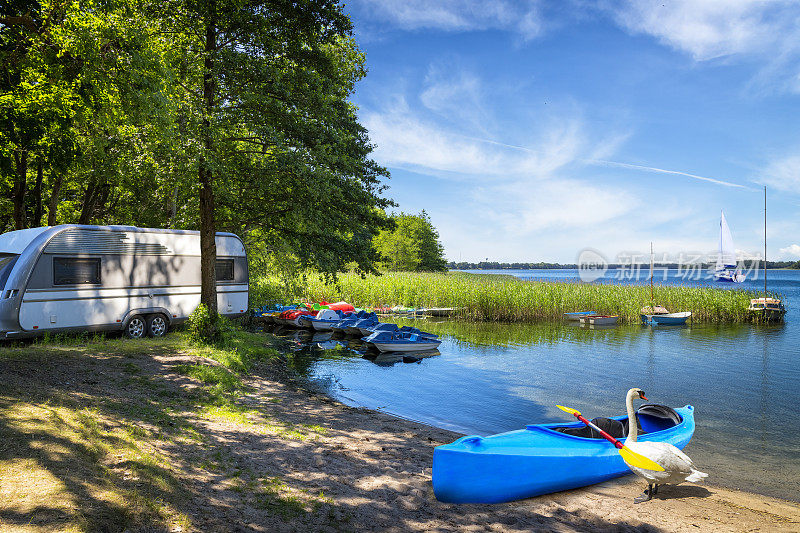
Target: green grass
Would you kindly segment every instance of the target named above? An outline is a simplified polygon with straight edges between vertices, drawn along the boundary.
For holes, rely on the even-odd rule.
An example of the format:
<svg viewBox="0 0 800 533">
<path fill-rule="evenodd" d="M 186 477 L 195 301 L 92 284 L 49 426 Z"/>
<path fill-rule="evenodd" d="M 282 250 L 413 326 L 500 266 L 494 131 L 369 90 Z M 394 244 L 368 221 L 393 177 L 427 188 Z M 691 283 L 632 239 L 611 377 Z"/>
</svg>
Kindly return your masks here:
<svg viewBox="0 0 800 533">
<path fill-rule="evenodd" d="M 234 372 L 239 373 L 248 373 L 253 365 L 259 362 L 267 362 L 272 359 L 279 356 L 278 350 L 266 344 L 264 335 L 235 329 L 228 334 L 223 342 L 217 345 L 205 345 L 193 344 L 184 338 L 184 342 L 188 343 L 187 350 L 194 354 L 212 359 Z"/>
<path fill-rule="evenodd" d="M 231 371 L 224 367 L 201 364 L 182 364 L 175 367 L 177 372 L 194 378 L 217 389 L 221 392 L 235 392 L 243 389 L 241 379 Z"/>
<path fill-rule="evenodd" d="M 317 277 L 308 276 L 305 288 L 306 297 L 312 300 L 336 301 L 341 299 L 362 307 L 402 305 L 412 307 L 457 307 L 463 318 L 486 321 L 523 322 L 550 320 L 562 320 L 563 313 L 584 310 L 592 310 L 602 314 L 618 314 L 622 323 L 638 323 L 641 308 L 651 303 L 650 287 L 646 285 L 589 284 L 574 282 L 556 282 L 522 281 L 512 276 L 485 274 L 453 273 L 389 273 L 379 276 L 362 277 L 352 274 L 341 275 L 336 283 L 327 283 Z M 665 306 L 670 312 L 693 311 L 693 321 L 711 323 L 742 323 L 750 319 L 746 310 L 750 299 L 760 295 L 754 291 L 721 289 L 708 287 L 655 285 L 653 299 L 656 304 Z"/>
</svg>

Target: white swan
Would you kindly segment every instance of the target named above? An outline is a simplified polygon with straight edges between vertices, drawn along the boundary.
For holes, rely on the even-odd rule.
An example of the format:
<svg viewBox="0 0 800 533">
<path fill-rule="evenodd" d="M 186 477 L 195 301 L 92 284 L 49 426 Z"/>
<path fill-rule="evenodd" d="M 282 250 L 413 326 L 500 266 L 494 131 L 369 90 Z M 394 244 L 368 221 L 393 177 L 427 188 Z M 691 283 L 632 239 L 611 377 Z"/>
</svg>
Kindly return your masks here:
<svg viewBox="0 0 800 533">
<path fill-rule="evenodd" d="M 634 499 L 635 504 L 652 499 L 653 494 L 657 493 L 659 484 L 678 484 L 685 481 L 692 482 L 699 482 L 709 475 L 694 468 L 692 460 L 678 448 L 671 444 L 663 442 L 637 442 L 638 424 L 633 405 L 634 396 L 647 400 L 642 389 L 632 388 L 627 392 L 626 403 L 629 425 L 628 435 L 624 444 L 632 451 L 652 460 L 662 467 L 664 471 L 657 471 L 640 468 L 626 463 L 630 470 L 647 481 L 648 487 L 641 496 Z"/>
</svg>

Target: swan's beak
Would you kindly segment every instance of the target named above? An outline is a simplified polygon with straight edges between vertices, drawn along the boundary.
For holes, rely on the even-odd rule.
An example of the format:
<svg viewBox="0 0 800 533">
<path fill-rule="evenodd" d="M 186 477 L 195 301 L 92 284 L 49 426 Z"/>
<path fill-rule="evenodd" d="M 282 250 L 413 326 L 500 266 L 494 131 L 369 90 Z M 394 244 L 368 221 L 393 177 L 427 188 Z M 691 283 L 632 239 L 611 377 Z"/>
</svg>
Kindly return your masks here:
<svg viewBox="0 0 800 533">
<path fill-rule="evenodd" d="M 644 394 L 645 393 L 640 393 L 639 395 L 641 399 L 645 400 L 649 400 L 648 399 Z"/>
</svg>

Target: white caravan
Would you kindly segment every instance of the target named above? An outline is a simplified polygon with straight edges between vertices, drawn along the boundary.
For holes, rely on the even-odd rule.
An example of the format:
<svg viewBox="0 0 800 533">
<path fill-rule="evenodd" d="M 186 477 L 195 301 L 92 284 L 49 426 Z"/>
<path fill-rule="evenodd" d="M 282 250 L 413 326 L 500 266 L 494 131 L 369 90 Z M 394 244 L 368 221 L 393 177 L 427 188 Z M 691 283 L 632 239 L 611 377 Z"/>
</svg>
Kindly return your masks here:
<svg viewBox="0 0 800 533">
<path fill-rule="evenodd" d="M 122 330 L 130 337 L 163 336 L 171 325 L 186 320 L 200 303 L 200 237 L 197 231 L 140 228 L 124 226 L 60 225 L 13 231 L 0 236 L 0 339 L 30 336 L 44 332 Z M 216 267 L 218 312 L 223 315 L 236 316 L 244 314 L 248 308 L 248 265 L 244 244 L 235 234 L 216 233 L 217 259 Z"/>
</svg>

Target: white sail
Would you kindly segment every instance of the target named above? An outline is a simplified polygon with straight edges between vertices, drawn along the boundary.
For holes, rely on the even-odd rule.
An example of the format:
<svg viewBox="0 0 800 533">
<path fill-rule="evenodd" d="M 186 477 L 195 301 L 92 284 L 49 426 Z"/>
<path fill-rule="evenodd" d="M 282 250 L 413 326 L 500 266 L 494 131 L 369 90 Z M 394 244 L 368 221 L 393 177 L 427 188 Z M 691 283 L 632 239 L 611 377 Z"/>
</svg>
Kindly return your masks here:
<svg viewBox="0 0 800 533">
<path fill-rule="evenodd" d="M 719 246 L 719 251 L 716 266 L 716 270 L 723 270 L 729 268 L 735 268 L 737 263 L 736 260 L 736 255 L 731 233 L 724 215 L 724 212 L 721 212 Z"/>
</svg>

